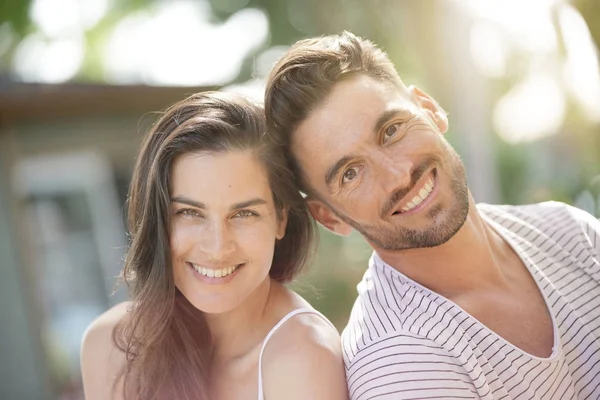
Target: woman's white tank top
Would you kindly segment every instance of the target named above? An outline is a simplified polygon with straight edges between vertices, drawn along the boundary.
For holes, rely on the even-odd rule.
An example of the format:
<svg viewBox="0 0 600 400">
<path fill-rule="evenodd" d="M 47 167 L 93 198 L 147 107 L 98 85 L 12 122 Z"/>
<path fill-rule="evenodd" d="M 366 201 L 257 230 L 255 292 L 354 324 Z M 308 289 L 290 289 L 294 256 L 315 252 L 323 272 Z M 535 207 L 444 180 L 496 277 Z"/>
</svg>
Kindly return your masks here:
<svg viewBox="0 0 600 400">
<path fill-rule="evenodd" d="M 324 319 L 330 326 L 337 330 L 329 320 L 322 314 L 316 310 L 307 308 L 301 308 L 292 311 L 283 317 L 270 331 L 265 338 L 262 345 L 259 357 L 258 368 L 258 400 L 265 400 L 264 398 L 262 380 L 262 361 L 263 353 L 268 342 L 272 336 L 283 324 L 296 315 L 300 314 L 304 314 L 308 313 L 317 315 Z"/>
</svg>

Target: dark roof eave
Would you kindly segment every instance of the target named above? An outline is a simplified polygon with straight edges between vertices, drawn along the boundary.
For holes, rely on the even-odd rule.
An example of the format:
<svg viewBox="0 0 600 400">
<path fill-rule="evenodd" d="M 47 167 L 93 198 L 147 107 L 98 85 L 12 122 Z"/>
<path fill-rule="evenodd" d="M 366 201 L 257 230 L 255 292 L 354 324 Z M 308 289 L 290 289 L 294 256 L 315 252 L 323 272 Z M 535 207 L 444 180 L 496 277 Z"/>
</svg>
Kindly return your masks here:
<svg viewBox="0 0 600 400">
<path fill-rule="evenodd" d="M 218 89 L 214 87 L 177 87 L 134 85 L 61 84 L 61 85 L 17 83 L 0 85 L 0 118 L 4 121 L 19 120 L 31 118 L 42 118 L 82 116 L 113 114 L 128 114 L 161 110 L 193 93 Z"/>
</svg>

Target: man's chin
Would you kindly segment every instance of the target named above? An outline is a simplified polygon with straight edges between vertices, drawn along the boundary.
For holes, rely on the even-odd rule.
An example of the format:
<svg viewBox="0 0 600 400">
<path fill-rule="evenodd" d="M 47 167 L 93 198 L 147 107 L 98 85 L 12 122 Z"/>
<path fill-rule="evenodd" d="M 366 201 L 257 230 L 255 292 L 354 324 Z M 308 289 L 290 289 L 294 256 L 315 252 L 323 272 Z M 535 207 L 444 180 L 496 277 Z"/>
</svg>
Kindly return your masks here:
<svg viewBox="0 0 600 400">
<path fill-rule="evenodd" d="M 449 210 L 445 213 L 441 209 L 436 211 L 434 218 L 434 222 L 424 227 L 408 227 L 404 226 L 393 229 L 379 229 L 377 233 L 374 228 L 366 229 L 361 226 L 354 226 L 354 228 L 362 234 L 370 245 L 375 249 L 379 249 L 389 251 L 404 251 L 414 249 L 434 248 L 443 245 L 453 238 L 465 223 L 468 213 L 468 202 L 457 210 Z"/>
</svg>

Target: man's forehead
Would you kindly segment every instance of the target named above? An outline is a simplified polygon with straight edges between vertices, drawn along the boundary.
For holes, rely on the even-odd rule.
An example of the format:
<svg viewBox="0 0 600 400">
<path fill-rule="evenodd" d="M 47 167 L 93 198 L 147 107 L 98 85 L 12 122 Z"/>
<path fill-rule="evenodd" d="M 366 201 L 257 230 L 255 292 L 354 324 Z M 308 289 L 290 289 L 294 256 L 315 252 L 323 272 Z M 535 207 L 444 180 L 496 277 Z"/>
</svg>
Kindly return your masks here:
<svg viewBox="0 0 600 400">
<path fill-rule="evenodd" d="M 336 84 L 329 95 L 322 104 L 316 107 L 305 121 L 310 123 L 311 120 L 321 122 L 337 122 L 341 116 L 349 117 L 358 115 L 367 117 L 372 113 L 380 112 L 390 101 L 398 100 L 402 98 L 398 89 L 394 88 L 389 84 L 384 83 L 364 75 L 360 75 L 355 77 L 344 80 Z"/>
<path fill-rule="evenodd" d="M 381 118 L 391 110 L 404 114 L 414 112 L 415 106 L 410 99 L 408 93 L 398 88 L 363 75 L 338 82 L 324 102 L 315 109 L 293 132 L 291 138 L 291 150 L 301 172 L 303 181 L 315 189 L 323 188 L 325 172 L 341 159 L 360 155 L 364 143 L 370 143 L 375 135 L 374 129 L 381 124 Z"/>
<path fill-rule="evenodd" d="M 308 150 L 312 150 L 316 147 L 321 147 L 329 148 L 333 146 L 340 147 L 345 143 L 349 145 L 365 133 L 373 130 L 378 119 L 389 109 L 410 110 L 415 106 L 400 89 L 366 76 L 360 75 L 336 84 L 327 99 L 313 110 L 306 119 L 301 122 L 292 135 L 291 141 L 292 149 L 296 156 L 300 156 Z M 344 143 L 339 142 L 344 139 Z"/>
</svg>

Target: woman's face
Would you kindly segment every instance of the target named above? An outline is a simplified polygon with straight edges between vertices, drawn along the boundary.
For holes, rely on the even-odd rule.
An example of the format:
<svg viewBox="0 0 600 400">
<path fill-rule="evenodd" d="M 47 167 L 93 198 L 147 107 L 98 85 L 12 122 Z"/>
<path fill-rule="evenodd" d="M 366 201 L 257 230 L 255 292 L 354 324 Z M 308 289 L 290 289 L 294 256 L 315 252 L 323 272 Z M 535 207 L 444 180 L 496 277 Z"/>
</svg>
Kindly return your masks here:
<svg viewBox="0 0 600 400">
<path fill-rule="evenodd" d="M 232 151 L 224 153 L 190 153 L 177 158 L 174 162 L 171 179 L 171 225 L 170 230 L 171 256 L 176 286 L 197 309 L 207 313 L 223 313 L 234 309 L 239 305 L 268 278 L 273 258 L 275 241 L 284 237 L 286 218 L 278 218 L 266 172 L 261 164 L 251 152 Z"/>
</svg>

